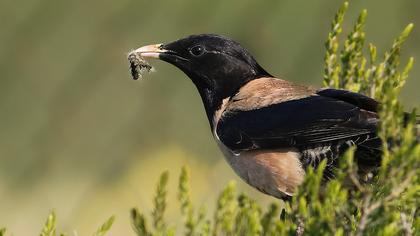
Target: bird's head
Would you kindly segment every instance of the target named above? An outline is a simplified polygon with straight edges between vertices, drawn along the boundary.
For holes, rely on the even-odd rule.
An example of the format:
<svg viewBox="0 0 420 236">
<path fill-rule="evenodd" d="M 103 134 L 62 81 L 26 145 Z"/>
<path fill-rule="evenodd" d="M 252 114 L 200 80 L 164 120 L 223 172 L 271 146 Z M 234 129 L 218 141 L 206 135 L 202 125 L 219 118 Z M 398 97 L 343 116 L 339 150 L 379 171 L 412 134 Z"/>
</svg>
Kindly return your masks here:
<svg viewBox="0 0 420 236">
<path fill-rule="evenodd" d="M 143 58 L 157 58 L 172 64 L 182 70 L 192 81 L 196 86 L 206 106 L 213 106 L 212 109 L 216 109 L 223 99 L 234 95 L 240 87 L 251 80 L 262 77 L 271 77 L 271 75 L 262 68 L 250 54 L 247 50 L 243 48 L 240 44 L 232 40 L 222 36 L 210 34 L 202 34 L 198 35 L 192 35 L 169 43 L 144 46 L 136 50 Z"/>
</svg>

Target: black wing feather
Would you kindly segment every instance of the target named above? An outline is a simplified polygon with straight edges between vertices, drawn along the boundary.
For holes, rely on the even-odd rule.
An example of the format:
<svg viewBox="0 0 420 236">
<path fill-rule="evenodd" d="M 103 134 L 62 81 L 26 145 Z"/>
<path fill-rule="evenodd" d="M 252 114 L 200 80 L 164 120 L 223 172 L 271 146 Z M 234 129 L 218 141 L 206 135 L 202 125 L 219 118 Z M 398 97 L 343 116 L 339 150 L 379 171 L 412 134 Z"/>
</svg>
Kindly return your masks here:
<svg viewBox="0 0 420 236">
<path fill-rule="evenodd" d="M 217 134 L 221 141 L 234 152 L 239 152 L 247 150 L 287 148 L 294 147 L 300 150 L 326 146 L 333 146 L 331 153 L 336 156 L 343 151 L 343 143 L 347 146 L 361 144 L 361 151 L 365 149 L 370 152 L 375 152 L 374 162 L 378 162 L 377 153 L 380 149 L 380 142 L 376 135 L 378 120 L 376 113 L 377 105 L 376 101 L 365 96 L 342 90 L 329 89 L 320 91 L 319 94 L 300 99 L 288 101 L 249 111 L 237 110 L 230 110 L 224 113 L 216 128 Z"/>
<path fill-rule="evenodd" d="M 290 145 L 301 146 L 325 142 L 330 142 L 376 132 L 377 119 L 373 117 L 366 117 L 366 114 L 357 107 L 353 105 L 343 101 L 321 96 L 311 96 L 306 98 L 279 103 L 251 111 L 234 110 L 224 113 L 217 126 L 217 133 L 222 142 L 231 149 L 235 151 L 254 149 L 255 147 L 264 148 L 275 148 L 290 147 Z"/>
<path fill-rule="evenodd" d="M 316 94 L 326 97 L 334 98 L 354 105 L 361 109 L 362 109 L 373 112 L 377 112 L 379 104 L 377 101 L 367 96 L 361 94 L 339 89 L 322 89 L 316 92 L 318 93 Z"/>
</svg>

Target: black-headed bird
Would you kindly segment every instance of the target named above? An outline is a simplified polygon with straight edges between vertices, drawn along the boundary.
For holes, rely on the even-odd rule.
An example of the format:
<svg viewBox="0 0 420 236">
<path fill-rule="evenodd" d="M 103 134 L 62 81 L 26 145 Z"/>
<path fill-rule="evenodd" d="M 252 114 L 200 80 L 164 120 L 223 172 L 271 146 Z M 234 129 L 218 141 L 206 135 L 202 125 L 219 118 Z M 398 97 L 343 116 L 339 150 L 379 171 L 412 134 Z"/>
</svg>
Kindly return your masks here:
<svg viewBox="0 0 420 236">
<path fill-rule="evenodd" d="M 344 90 L 334 89 L 317 89 L 296 84 L 273 76 L 260 66 L 250 53 L 237 42 L 222 36 L 210 34 L 203 34 L 190 36 L 170 43 L 144 46 L 133 52 L 144 58 L 157 58 L 176 66 L 186 74 L 195 85 L 202 99 L 214 138 L 231 167 L 244 181 L 262 192 L 278 198 L 289 199 L 304 179 L 306 169 L 310 166 L 316 167 L 324 158 L 328 161 L 324 176 L 326 180 L 334 177 L 334 169 L 338 164 L 338 159 L 351 145 L 356 147 L 355 158 L 361 170 L 369 171 L 379 166 L 381 159 L 381 142 L 377 135 L 379 119 L 377 114 L 378 102 L 364 95 Z"/>
</svg>

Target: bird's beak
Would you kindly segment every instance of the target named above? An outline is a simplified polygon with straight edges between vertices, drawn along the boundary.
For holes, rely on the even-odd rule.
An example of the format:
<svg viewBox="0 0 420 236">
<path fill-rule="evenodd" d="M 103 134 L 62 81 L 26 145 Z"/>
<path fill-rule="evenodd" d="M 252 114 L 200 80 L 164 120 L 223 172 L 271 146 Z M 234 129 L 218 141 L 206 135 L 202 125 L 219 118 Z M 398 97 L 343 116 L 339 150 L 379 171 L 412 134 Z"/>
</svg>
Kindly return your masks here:
<svg viewBox="0 0 420 236">
<path fill-rule="evenodd" d="M 167 52 L 167 50 L 163 49 L 162 46 L 164 44 L 152 44 L 154 45 L 149 45 L 141 47 L 133 51 L 133 52 L 137 54 L 141 57 L 146 58 L 154 58 L 159 59 L 159 55 L 162 53 Z"/>
</svg>

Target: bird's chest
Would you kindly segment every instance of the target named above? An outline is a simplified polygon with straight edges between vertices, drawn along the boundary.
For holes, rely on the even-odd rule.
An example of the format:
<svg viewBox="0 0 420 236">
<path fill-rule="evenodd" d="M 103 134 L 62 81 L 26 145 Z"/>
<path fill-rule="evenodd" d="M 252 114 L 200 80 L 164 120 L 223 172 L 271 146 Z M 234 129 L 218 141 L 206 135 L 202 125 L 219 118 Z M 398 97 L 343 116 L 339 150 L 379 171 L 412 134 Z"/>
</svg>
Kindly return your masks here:
<svg viewBox="0 0 420 236">
<path fill-rule="evenodd" d="M 228 104 L 229 99 L 224 99 L 220 108 L 214 114 L 213 121 L 213 135 L 219 147 L 223 153 L 227 161 L 232 168 L 244 181 L 262 192 L 282 199 L 286 195 L 291 196 L 299 184 L 302 183 L 305 173 L 303 168 L 299 159 L 300 154 L 297 150 L 291 149 L 259 150 L 243 151 L 239 153 L 235 153 L 230 150 L 223 143 L 219 138 L 217 134 L 217 125 Z"/>
<path fill-rule="evenodd" d="M 234 171 L 247 183 L 264 193 L 280 198 L 284 197 L 284 195 L 292 196 L 298 185 L 302 183 L 305 173 L 300 162 L 298 151 L 284 149 L 270 150 L 263 150 L 245 151 L 239 154 L 235 154 L 232 152 L 215 136 L 217 142 L 227 161 Z"/>
</svg>

